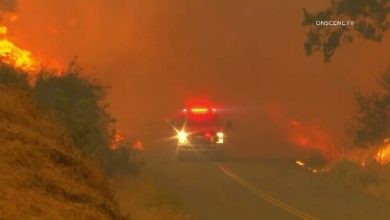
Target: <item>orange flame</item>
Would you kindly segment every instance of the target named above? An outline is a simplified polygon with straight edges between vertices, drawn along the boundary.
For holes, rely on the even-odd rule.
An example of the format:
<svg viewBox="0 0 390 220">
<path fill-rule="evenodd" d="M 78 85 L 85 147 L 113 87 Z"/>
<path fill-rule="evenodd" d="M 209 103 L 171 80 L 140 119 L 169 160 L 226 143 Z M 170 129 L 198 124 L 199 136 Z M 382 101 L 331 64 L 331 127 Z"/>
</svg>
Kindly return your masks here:
<svg viewBox="0 0 390 220">
<path fill-rule="evenodd" d="M 20 48 L 7 38 L 8 30 L 8 28 L 4 26 L 0 26 L 0 35 L 2 35 L 0 38 L 0 60 L 5 63 L 13 66 L 27 72 L 33 72 L 37 71 L 40 64 L 40 62 L 32 56 L 32 54 L 30 51 Z"/>
<path fill-rule="evenodd" d="M 390 164 L 390 142 L 387 138 L 385 141 L 385 145 L 379 149 L 376 153 L 374 157 L 375 161 L 382 165 L 385 165 Z"/>
<path fill-rule="evenodd" d="M 343 159 L 356 163 L 363 167 L 365 167 L 369 164 L 373 162 L 375 162 L 381 165 L 390 165 L 390 139 L 385 139 L 383 143 L 383 144 L 378 147 L 373 146 L 363 149 L 354 149 L 347 151 L 344 155 Z"/>
</svg>

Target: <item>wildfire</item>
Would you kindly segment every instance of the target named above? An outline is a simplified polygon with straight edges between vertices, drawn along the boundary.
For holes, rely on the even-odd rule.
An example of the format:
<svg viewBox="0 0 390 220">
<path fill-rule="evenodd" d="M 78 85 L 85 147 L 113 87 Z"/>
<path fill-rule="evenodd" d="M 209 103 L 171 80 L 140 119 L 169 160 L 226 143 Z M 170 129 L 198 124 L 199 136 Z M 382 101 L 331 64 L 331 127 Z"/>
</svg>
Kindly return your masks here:
<svg viewBox="0 0 390 220">
<path fill-rule="evenodd" d="M 279 105 L 272 104 L 267 107 L 266 111 L 270 119 L 280 127 L 286 138 L 290 143 L 297 147 L 304 149 L 310 150 L 314 150 L 320 153 L 324 158 L 328 160 L 332 160 L 339 157 L 341 153 L 339 147 L 335 143 L 334 139 L 328 132 L 317 125 L 312 123 L 304 122 L 288 117 L 281 108 Z"/>
<path fill-rule="evenodd" d="M 355 163 L 362 167 L 367 167 L 372 163 L 376 163 L 385 166 L 390 165 L 390 138 L 385 139 L 382 145 L 378 146 L 374 146 L 367 148 L 343 149 L 336 145 L 331 135 L 328 134 L 325 130 L 314 124 L 303 122 L 286 117 L 280 107 L 276 105 L 270 105 L 268 109 L 266 109 L 270 119 L 280 126 L 287 140 L 294 145 L 301 148 L 311 150 L 315 150 L 320 153 L 327 163 L 323 166 L 315 166 L 313 167 L 304 161 L 300 160 L 294 161 L 296 165 L 309 171 L 315 173 L 320 173 L 330 171 L 334 165 L 341 161 L 347 161 Z"/>
<path fill-rule="evenodd" d="M 7 38 L 8 30 L 8 28 L 4 26 L 0 26 L 0 60 L 5 63 L 21 69 L 24 71 L 31 72 L 36 72 L 39 66 L 39 61 L 32 56 L 32 52 L 29 51 L 21 48 L 16 45 L 11 41 Z"/>
<path fill-rule="evenodd" d="M 354 162 L 358 164 L 363 167 L 365 167 L 370 164 L 370 163 L 375 162 L 381 165 L 390 165 L 390 139 L 385 139 L 382 145 L 378 147 L 371 147 L 364 149 L 356 149 L 347 151 L 343 157 L 343 158 L 349 161 Z"/>
<path fill-rule="evenodd" d="M 142 141 L 138 140 L 135 140 L 131 145 L 130 142 L 125 141 L 125 137 L 121 134 L 118 132 L 116 132 L 112 137 L 110 147 L 109 145 L 110 149 L 114 151 L 119 149 L 120 148 L 124 148 L 130 151 L 134 150 L 139 151 L 143 151 L 144 149 Z"/>
<path fill-rule="evenodd" d="M 390 164 L 390 142 L 387 138 L 387 140 L 385 140 L 385 145 L 377 151 L 374 157 L 375 161 L 382 165 L 385 165 Z"/>
<path fill-rule="evenodd" d="M 296 120 L 290 120 L 288 124 L 287 130 L 287 134 L 291 142 L 295 145 L 302 148 L 308 149 L 312 149 L 316 150 L 321 153 L 322 156 L 327 159 L 332 159 L 336 158 L 340 156 L 340 151 L 338 147 L 334 142 L 331 136 L 325 131 L 314 125 L 305 124 Z"/>
</svg>

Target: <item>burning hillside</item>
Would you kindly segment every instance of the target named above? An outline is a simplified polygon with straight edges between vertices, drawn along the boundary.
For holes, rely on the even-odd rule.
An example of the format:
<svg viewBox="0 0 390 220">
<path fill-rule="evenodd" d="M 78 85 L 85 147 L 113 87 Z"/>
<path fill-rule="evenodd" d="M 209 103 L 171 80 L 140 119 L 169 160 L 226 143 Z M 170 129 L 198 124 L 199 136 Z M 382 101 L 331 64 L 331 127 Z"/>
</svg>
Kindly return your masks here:
<svg viewBox="0 0 390 220">
<path fill-rule="evenodd" d="M 314 124 L 307 123 L 287 117 L 280 107 L 275 105 L 270 105 L 267 109 L 268 116 L 272 121 L 278 125 L 287 142 L 296 147 L 305 151 L 310 152 L 309 157 L 305 160 L 297 160 L 295 165 L 306 169 L 314 173 L 320 173 L 330 171 L 341 162 L 347 161 L 363 168 L 369 165 L 374 165 L 385 166 L 390 165 L 390 139 L 385 139 L 382 144 L 377 145 L 364 148 L 346 148 L 338 145 L 327 131 Z M 302 157 L 306 157 L 303 154 Z"/>
<path fill-rule="evenodd" d="M 39 58 L 31 51 L 19 45 L 12 38 L 9 33 L 9 28 L 7 24 L 14 22 L 18 20 L 18 16 L 14 13 L 15 9 L 9 8 L 7 9 L 13 11 L 4 11 L 6 8 L 7 2 L 15 2 L 16 5 L 16 1 L 0 1 L 0 61 L 13 67 L 21 70 L 31 75 L 35 75 L 42 67 L 52 69 L 58 71 L 63 68 L 61 66 L 55 59 L 46 59 Z"/>
<path fill-rule="evenodd" d="M 8 28 L 5 26 L 0 26 L 0 57 L 1 61 L 12 66 L 19 68 L 27 72 L 36 72 L 39 66 L 39 62 L 34 58 L 33 57 L 31 52 L 27 50 L 21 48 L 16 45 L 10 40 L 7 38 Z"/>
<path fill-rule="evenodd" d="M 119 212 L 108 187 L 107 182 L 102 173 L 90 162 L 82 158 L 74 149 L 71 143 L 64 136 L 64 131 L 49 121 L 36 111 L 25 94 L 17 90 L 0 87 L 0 141 L 1 145 L 0 152 L 0 219 L 29 219 L 33 218 L 42 219 L 124 219 Z"/>
<path fill-rule="evenodd" d="M 10 22 L 15 22 L 19 17 L 15 14 L 17 1 L 10 1 L 0 1 L 0 20 L 2 24 L 0 26 L 0 60 L 4 63 L 8 64 L 15 67 L 27 72 L 33 72 L 37 71 L 40 64 L 37 58 L 33 57 L 32 52 L 28 50 L 24 49 L 17 45 L 9 38 L 8 33 L 8 27 L 3 23 Z"/>
</svg>

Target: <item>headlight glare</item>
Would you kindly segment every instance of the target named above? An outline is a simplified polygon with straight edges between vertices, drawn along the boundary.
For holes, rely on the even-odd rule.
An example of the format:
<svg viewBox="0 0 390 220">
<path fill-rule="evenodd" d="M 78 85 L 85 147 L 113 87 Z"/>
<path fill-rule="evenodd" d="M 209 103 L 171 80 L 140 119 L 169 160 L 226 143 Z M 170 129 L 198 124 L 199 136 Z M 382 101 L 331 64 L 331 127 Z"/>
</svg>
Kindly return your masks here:
<svg viewBox="0 0 390 220">
<path fill-rule="evenodd" d="M 216 137 L 217 135 L 218 140 L 217 138 L 217 143 L 219 144 L 223 144 L 224 142 L 225 134 L 222 132 L 217 132 Z"/>
<path fill-rule="evenodd" d="M 188 143 L 188 138 L 187 140 L 188 134 L 184 131 L 180 131 L 177 133 L 177 137 L 180 144 L 187 143 Z"/>
</svg>

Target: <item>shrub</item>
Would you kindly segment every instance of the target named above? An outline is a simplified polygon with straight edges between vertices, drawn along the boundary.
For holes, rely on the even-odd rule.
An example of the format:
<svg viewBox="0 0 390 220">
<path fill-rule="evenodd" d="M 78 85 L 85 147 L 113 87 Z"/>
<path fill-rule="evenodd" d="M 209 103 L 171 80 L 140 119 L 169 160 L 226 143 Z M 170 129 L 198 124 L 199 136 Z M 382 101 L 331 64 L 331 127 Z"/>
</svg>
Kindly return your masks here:
<svg viewBox="0 0 390 220">
<path fill-rule="evenodd" d="M 42 111 L 46 113 L 59 122 L 65 129 L 73 141 L 75 146 L 84 154 L 97 160 L 109 174 L 116 172 L 122 169 L 132 172 L 136 171 L 138 166 L 131 162 L 129 158 L 130 151 L 126 150 L 118 150 L 114 151 L 109 148 L 115 134 L 115 120 L 108 112 L 108 104 L 104 102 L 107 87 L 102 86 L 94 80 L 90 80 L 82 76 L 82 70 L 76 64 L 72 63 L 66 72 L 58 75 L 45 71 L 41 72 L 37 77 L 34 88 L 32 90 L 32 96 L 38 107 Z"/>
<path fill-rule="evenodd" d="M 109 148 L 116 132 L 114 119 L 108 112 L 108 104 L 104 102 L 107 88 L 96 81 L 82 76 L 82 69 L 73 61 L 67 70 L 61 74 L 51 71 L 43 70 L 34 76 L 34 84 L 29 85 L 29 74 L 6 64 L 0 63 L 0 85 L 28 91 L 39 110 L 53 119 L 63 127 L 75 146 L 83 155 L 96 160 L 108 174 L 128 172 L 135 174 L 140 166 L 131 161 L 129 144 L 124 142 L 120 144 L 123 149 L 119 149 L 114 151 Z"/>
<path fill-rule="evenodd" d="M 0 62 L 0 85 L 6 86 L 8 87 L 12 87 L 24 90 L 29 90 L 30 88 L 28 80 L 28 75 L 25 73 L 13 67 L 6 64 Z"/>
</svg>

